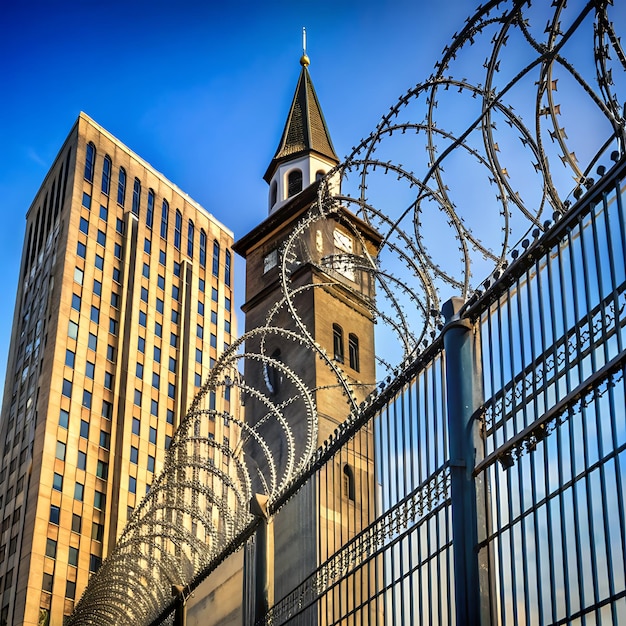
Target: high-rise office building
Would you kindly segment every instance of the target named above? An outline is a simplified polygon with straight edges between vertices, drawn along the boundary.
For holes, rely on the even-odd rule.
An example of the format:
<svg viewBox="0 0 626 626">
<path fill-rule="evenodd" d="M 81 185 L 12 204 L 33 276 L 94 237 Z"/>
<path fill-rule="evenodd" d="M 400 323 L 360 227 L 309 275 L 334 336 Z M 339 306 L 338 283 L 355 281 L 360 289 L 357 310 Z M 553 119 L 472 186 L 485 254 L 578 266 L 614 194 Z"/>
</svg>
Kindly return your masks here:
<svg viewBox="0 0 626 626">
<path fill-rule="evenodd" d="M 0 461 L 0 625 L 61 624 L 104 557 L 112 549 L 132 509 L 142 499 L 161 467 L 170 439 L 215 358 L 234 337 L 232 233 L 183 192 L 86 115 L 80 114 L 28 211 L 0 425 L 1 456 Z"/>
</svg>

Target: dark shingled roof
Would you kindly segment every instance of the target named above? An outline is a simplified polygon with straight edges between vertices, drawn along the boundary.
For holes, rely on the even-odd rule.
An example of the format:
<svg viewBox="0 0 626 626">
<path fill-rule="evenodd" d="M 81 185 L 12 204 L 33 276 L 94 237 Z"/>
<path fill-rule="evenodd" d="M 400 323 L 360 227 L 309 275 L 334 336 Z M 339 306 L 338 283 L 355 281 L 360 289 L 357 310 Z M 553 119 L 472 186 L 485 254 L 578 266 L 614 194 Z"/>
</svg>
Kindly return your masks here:
<svg viewBox="0 0 626 626">
<path fill-rule="evenodd" d="M 313 152 L 335 163 L 340 163 L 334 150 L 328 129 L 308 71 L 306 65 L 303 65 L 285 127 L 275 155 L 263 178 L 269 183 L 276 169 L 280 163 Z"/>
</svg>

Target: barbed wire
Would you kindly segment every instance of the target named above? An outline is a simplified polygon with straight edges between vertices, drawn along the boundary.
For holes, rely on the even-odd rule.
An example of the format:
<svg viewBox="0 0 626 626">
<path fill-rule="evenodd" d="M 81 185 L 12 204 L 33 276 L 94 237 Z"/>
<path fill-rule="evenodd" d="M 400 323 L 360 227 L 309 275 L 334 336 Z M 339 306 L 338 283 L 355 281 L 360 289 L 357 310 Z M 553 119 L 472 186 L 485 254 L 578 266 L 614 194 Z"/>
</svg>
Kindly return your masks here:
<svg viewBox="0 0 626 626">
<path fill-rule="evenodd" d="M 453 295 L 468 298 L 483 278 L 506 267 L 511 252 L 533 232 L 542 232 L 593 184 L 592 170 L 623 153 L 626 136 L 623 105 L 626 59 L 611 16 L 615 8 L 606 0 L 578 3 L 555 0 L 547 17 L 545 3 L 491 1 L 480 7 L 445 48 L 433 74 L 401 96 L 370 135 L 353 148 L 348 157 L 319 184 L 316 201 L 292 231 L 279 252 L 280 296 L 262 325 L 239 338 L 220 356 L 175 434 L 161 474 L 133 514 L 112 552 L 92 579 L 68 621 L 68 625 L 149 624 L 172 602 L 171 585 L 189 585 L 251 522 L 249 499 L 259 490 L 275 503 L 314 458 L 318 443 L 317 401 L 323 393 L 341 391 L 346 404 L 337 411 L 347 419 L 358 417 L 360 402 L 381 381 L 415 358 L 439 333 L 441 303 Z M 307 291 L 338 286 L 358 298 L 377 326 L 377 380 L 362 382 L 347 375 L 341 362 L 318 341 L 299 304 Z M 353 253 L 338 249 L 325 255 L 307 245 L 309 234 L 329 220 L 340 220 L 355 242 Z M 309 352 L 327 372 L 326 383 L 314 387 L 303 373 L 275 352 L 278 344 L 286 354 L 292 349 Z M 326 279 L 300 286 L 295 277 L 309 265 Z M 378 232 L 383 240 L 376 256 L 369 252 L 364 225 Z M 263 372 L 262 381 L 245 379 L 246 363 Z M 375 297 L 364 297 L 361 284 L 375 284 Z M 347 210 L 359 219 L 345 220 Z"/>
</svg>

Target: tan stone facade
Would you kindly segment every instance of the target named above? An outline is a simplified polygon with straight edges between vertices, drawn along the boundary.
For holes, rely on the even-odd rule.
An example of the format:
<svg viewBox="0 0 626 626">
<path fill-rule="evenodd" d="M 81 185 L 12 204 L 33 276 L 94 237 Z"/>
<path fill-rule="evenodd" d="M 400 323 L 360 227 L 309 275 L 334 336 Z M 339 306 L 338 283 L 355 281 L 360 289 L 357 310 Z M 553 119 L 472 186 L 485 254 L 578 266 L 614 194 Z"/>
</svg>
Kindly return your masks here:
<svg viewBox="0 0 626 626">
<path fill-rule="evenodd" d="M 43 183 L 28 213 L 0 426 L 0 440 L 3 444 L 0 471 L 0 625 L 61 624 L 86 586 L 90 575 L 113 547 L 127 519 L 161 469 L 168 443 L 213 361 L 236 334 L 233 300 L 232 233 L 158 172 L 85 115 L 81 114 Z"/>
</svg>

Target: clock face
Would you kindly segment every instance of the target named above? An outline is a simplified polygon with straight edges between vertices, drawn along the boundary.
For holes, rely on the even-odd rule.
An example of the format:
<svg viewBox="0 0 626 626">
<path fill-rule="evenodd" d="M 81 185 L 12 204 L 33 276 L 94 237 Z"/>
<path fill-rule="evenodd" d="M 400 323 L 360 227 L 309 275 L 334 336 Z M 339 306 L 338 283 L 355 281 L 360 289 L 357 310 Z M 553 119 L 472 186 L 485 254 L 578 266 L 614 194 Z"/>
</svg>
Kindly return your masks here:
<svg viewBox="0 0 626 626">
<path fill-rule="evenodd" d="M 277 265 L 278 261 L 278 257 L 276 248 L 270 252 L 264 257 L 264 267 L 263 271 L 266 273 Z"/>
<path fill-rule="evenodd" d="M 337 249 L 344 252 L 353 253 L 353 245 L 352 238 L 338 229 L 334 229 L 334 244 Z"/>
<path fill-rule="evenodd" d="M 334 244 L 340 256 L 343 254 L 347 256 L 353 254 L 353 241 L 351 237 L 338 229 L 335 229 L 333 235 Z M 344 258 L 335 265 L 335 270 L 345 277 L 352 281 L 355 281 L 355 276 L 354 265 L 351 258 Z"/>
</svg>

